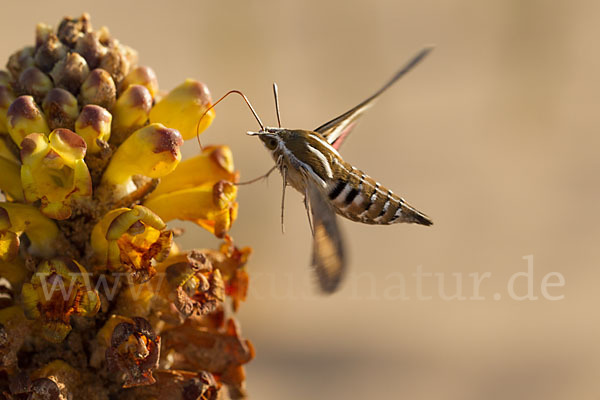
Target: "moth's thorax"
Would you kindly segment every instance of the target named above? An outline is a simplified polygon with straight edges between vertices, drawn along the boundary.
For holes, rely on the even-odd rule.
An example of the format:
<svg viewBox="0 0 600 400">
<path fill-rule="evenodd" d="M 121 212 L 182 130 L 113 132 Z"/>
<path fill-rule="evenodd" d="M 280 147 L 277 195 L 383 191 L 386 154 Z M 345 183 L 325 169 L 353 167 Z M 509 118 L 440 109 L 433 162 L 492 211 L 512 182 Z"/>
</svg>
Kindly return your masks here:
<svg viewBox="0 0 600 400">
<path fill-rule="evenodd" d="M 336 150 L 318 133 L 299 129 L 267 128 L 259 137 L 272 156 L 280 170 L 284 169 L 290 185 L 302 193 L 306 192 L 305 187 L 306 174 L 310 175 L 320 183 L 322 187 L 326 187 L 334 177 L 335 166 L 342 161 Z"/>
</svg>

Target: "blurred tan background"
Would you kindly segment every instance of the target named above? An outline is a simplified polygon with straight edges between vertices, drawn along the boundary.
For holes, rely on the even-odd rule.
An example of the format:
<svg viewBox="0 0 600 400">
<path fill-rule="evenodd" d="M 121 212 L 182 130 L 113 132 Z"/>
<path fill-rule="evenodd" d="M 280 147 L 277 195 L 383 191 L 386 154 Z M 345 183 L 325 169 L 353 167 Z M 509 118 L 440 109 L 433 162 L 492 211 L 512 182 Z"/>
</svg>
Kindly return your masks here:
<svg viewBox="0 0 600 400">
<path fill-rule="evenodd" d="M 600 395 L 600 294 L 599 156 L 600 56 L 598 49 L 600 3 L 592 1 L 419 1 L 377 0 L 367 1 L 268 0 L 260 2 L 223 0 L 156 3 L 132 1 L 20 2 L 5 5 L 0 50 L 5 59 L 17 48 L 32 41 L 36 21 L 56 24 L 63 15 L 90 12 L 94 26 L 106 25 L 123 42 L 139 50 L 141 63 L 156 69 L 162 89 L 170 89 L 188 76 L 207 82 L 215 99 L 231 88 L 244 90 L 265 122 L 276 125 L 271 89 L 271 82 L 278 81 L 284 126 L 311 129 L 353 106 L 380 86 L 396 69 L 424 45 L 436 44 L 435 52 L 383 97 L 360 123 L 341 150 L 346 159 L 398 193 L 434 219 L 434 227 L 399 225 L 378 228 L 342 221 L 351 260 L 350 272 L 340 291 L 329 298 L 318 294 L 309 268 L 310 234 L 300 195 L 289 189 L 286 211 L 286 233 L 282 236 L 279 224 L 281 181 L 278 177 L 240 189 L 240 216 L 232 232 L 238 244 L 255 248 L 250 265 L 251 295 L 239 313 L 245 335 L 254 342 L 258 357 L 247 367 L 249 391 L 253 399 L 512 399 L 598 399 Z M 243 179 L 254 178 L 273 165 L 259 141 L 243 134 L 257 125 L 240 99 L 233 98 L 219 105 L 214 124 L 202 137 L 204 143 L 227 143 L 232 147 Z M 508 297 L 507 284 L 512 274 L 527 271 L 527 255 L 533 255 L 535 301 L 518 301 Z M 423 272 L 445 274 L 446 294 L 456 293 L 456 274 L 462 275 L 464 300 L 445 300 L 440 296 L 437 278 L 425 278 L 422 291 L 433 299 L 419 301 L 414 274 L 420 265 Z M 566 285 L 547 289 L 564 300 L 545 300 L 539 290 L 544 274 L 561 273 Z M 201 230 L 189 229 L 186 246 L 200 247 L 217 243 Z M 473 300 L 472 273 L 492 275 L 481 283 L 480 300 Z M 525 279 L 518 279 L 515 291 L 526 293 Z M 199 151 L 195 143 L 187 143 L 186 155 Z M 401 276 L 405 278 L 405 297 L 398 295 Z"/>
</svg>

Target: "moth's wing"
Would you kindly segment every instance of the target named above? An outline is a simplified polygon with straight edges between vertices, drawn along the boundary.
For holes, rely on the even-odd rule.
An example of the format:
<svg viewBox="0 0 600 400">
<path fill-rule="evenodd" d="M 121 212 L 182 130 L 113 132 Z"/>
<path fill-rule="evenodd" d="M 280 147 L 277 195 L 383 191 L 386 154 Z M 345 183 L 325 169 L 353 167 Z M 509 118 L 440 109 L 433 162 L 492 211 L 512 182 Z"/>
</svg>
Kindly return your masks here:
<svg viewBox="0 0 600 400">
<path fill-rule="evenodd" d="M 306 185 L 306 194 L 308 198 L 312 217 L 313 235 L 313 257 L 312 261 L 321 289 L 327 293 L 333 293 L 337 288 L 342 279 L 346 268 L 346 262 L 344 248 L 340 230 L 336 220 L 336 215 L 333 209 L 317 185 L 309 179 Z"/>
<path fill-rule="evenodd" d="M 371 96 L 356 106 L 339 116 L 313 130 L 319 133 L 337 150 L 355 125 L 359 117 L 374 104 L 378 97 L 383 93 L 404 75 L 419 63 L 432 49 L 430 46 L 421 51 L 395 74 L 386 84 Z"/>
</svg>

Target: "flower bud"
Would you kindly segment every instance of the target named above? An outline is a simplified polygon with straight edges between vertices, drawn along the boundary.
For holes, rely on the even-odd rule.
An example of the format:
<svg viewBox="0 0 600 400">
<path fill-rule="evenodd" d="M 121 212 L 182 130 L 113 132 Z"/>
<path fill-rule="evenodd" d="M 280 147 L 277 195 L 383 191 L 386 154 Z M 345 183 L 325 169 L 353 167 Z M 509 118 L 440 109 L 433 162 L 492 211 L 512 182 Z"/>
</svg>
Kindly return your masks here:
<svg viewBox="0 0 600 400">
<path fill-rule="evenodd" d="M 20 147 L 23 140 L 26 136 L 32 133 L 47 134 L 50 132 L 45 117 L 31 96 L 20 96 L 12 102 L 7 111 L 7 127 L 10 135 L 14 142 Z"/>
<path fill-rule="evenodd" d="M 81 17 L 77 18 L 67 17 L 62 20 L 57 29 L 57 34 L 61 41 L 70 47 L 74 47 L 76 44 L 78 39 L 88 32 L 92 30 L 89 14 L 83 13 Z"/>
<path fill-rule="evenodd" d="M 12 86 L 13 82 L 14 81 L 12 77 L 7 71 L 1 70 L 0 71 L 0 85 L 8 86 L 8 87 Z"/>
<path fill-rule="evenodd" d="M 136 55 L 131 53 L 132 50 L 119 44 L 118 41 L 114 40 L 108 44 L 108 50 L 102 57 L 100 61 L 99 67 L 109 72 L 116 84 L 119 84 L 129 72 L 132 64 L 132 60 L 136 58 Z"/>
<path fill-rule="evenodd" d="M 87 33 L 79 37 L 76 44 L 75 49 L 76 52 L 82 55 L 82 56 L 86 61 L 90 68 L 96 68 L 107 51 L 106 47 L 101 44 L 99 38 L 98 32 L 87 32 Z"/>
<path fill-rule="evenodd" d="M 189 139 L 196 136 L 197 132 L 202 132 L 210 125 L 215 116 L 214 109 L 205 114 L 198 127 L 198 124 L 201 117 L 212 104 L 210 93 L 207 87 L 202 83 L 188 78 L 184 83 L 180 85 L 171 91 L 160 101 L 153 107 L 150 113 L 150 123 L 160 122 L 175 129 L 179 130 L 185 140 Z"/>
<path fill-rule="evenodd" d="M 46 116 L 48 122 L 49 128 L 53 130 L 60 128 L 73 129 L 75 120 L 79 112 L 77 100 L 70 92 L 60 88 L 54 88 L 48 92 L 42 103 L 42 108 Z"/>
<path fill-rule="evenodd" d="M 131 133 L 144 126 L 148 119 L 148 114 L 152 106 L 152 98 L 149 91 L 144 86 L 138 85 L 131 85 L 119 97 L 111 111 L 113 115 L 112 134 L 112 142 L 117 145 L 123 142 Z"/>
<path fill-rule="evenodd" d="M 84 58 L 77 53 L 69 53 L 66 57 L 57 62 L 50 73 L 56 87 L 64 88 L 74 94 L 77 94 L 82 84 L 89 74 L 89 68 Z"/>
<path fill-rule="evenodd" d="M 138 174 L 152 178 L 159 178 L 172 172 L 178 164 L 181 158 L 180 147 L 183 142 L 178 131 L 167 128 L 160 124 L 151 124 L 136 131 L 119 146 L 110 161 L 102 177 L 102 186 L 112 194 L 114 199 L 119 199 L 135 191 L 137 187 L 133 180 L 133 176 Z"/>
<path fill-rule="evenodd" d="M 50 33 L 47 39 L 38 46 L 36 46 L 35 56 L 34 57 L 36 65 L 44 72 L 50 72 L 56 63 L 66 57 L 67 53 L 67 48 L 58 38 L 54 33 Z"/>
<path fill-rule="evenodd" d="M 44 73 L 36 67 L 28 67 L 20 74 L 18 83 L 21 91 L 30 95 L 34 98 L 36 102 L 40 103 L 53 86 L 52 80 Z"/>
<path fill-rule="evenodd" d="M 39 48 L 42 44 L 48 40 L 51 34 L 53 34 L 53 27 L 45 23 L 39 23 L 36 25 L 35 34 L 35 49 Z"/>
<path fill-rule="evenodd" d="M 79 95 L 82 105 L 93 104 L 98 105 L 107 109 L 111 109 L 115 103 L 116 99 L 116 90 L 114 82 L 109 73 L 102 69 L 97 68 L 91 72 L 81 86 L 81 90 Z"/>
<path fill-rule="evenodd" d="M 21 178 L 26 200 L 32 202 L 41 199 L 40 211 L 49 217 L 60 220 L 69 218 L 72 212 L 71 205 L 72 200 L 91 196 L 92 188 L 91 178 L 84 160 L 86 149 L 85 141 L 75 133 L 67 129 L 55 129 L 48 138 L 40 134 L 32 134 L 23 139 L 21 154 L 23 164 L 21 168 Z"/>
<path fill-rule="evenodd" d="M 7 64 L 7 68 L 16 80 L 24 69 L 31 67 L 35 64 L 33 56 L 34 52 L 34 47 L 28 46 L 12 54 L 9 58 Z"/>
<path fill-rule="evenodd" d="M 153 100 L 158 92 L 158 81 L 155 72 L 151 68 L 143 66 L 139 66 L 131 71 L 123 80 L 120 85 L 120 92 L 125 91 L 129 86 L 134 85 L 141 85 L 147 88 Z"/>
<path fill-rule="evenodd" d="M 96 105 L 86 105 L 81 111 L 75 125 L 75 132 L 81 136 L 85 140 L 87 147 L 87 154 L 94 154 L 99 152 L 103 149 L 98 145 L 97 140 L 107 142 L 111 133 L 111 127 L 112 115 L 105 109 Z"/>
<path fill-rule="evenodd" d="M 9 107 L 15 99 L 15 96 L 11 88 L 5 85 L 0 85 L 0 133 L 8 133 L 7 118 L 7 112 Z"/>
<path fill-rule="evenodd" d="M 100 309 L 100 299 L 98 294 L 90 285 L 88 274 L 84 267 L 75 261 L 67 259 L 54 259 L 40 263 L 30 282 L 22 285 L 22 299 L 24 311 L 27 318 L 41 321 L 41 334 L 47 340 L 54 343 L 61 343 L 71 330 L 70 319 L 71 315 L 92 316 Z"/>
</svg>

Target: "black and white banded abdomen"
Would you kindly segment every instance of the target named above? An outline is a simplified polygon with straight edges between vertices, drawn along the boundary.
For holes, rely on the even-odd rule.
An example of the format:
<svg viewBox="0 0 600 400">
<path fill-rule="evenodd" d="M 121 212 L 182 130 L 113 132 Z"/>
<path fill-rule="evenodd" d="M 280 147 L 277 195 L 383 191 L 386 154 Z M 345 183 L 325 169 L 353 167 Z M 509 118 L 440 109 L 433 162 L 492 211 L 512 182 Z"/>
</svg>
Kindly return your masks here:
<svg viewBox="0 0 600 400">
<path fill-rule="evenodd" d="M 370 224 L 378 224 L 385 225 L 402 222 L 415 223 L 426 225 L 431 225 L 432 221 L 425 215 L 408 204 L 400 197 L 374 180 L 363 172 L 344 162 L 343 164 L 338 164 L 339 168 L 334 175 L 337 179 L 332 179 L 327 182 L 326 192 L 331 203 L 338 214 L 354 221 Z"/>
</svg>

